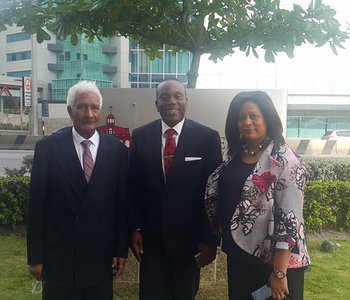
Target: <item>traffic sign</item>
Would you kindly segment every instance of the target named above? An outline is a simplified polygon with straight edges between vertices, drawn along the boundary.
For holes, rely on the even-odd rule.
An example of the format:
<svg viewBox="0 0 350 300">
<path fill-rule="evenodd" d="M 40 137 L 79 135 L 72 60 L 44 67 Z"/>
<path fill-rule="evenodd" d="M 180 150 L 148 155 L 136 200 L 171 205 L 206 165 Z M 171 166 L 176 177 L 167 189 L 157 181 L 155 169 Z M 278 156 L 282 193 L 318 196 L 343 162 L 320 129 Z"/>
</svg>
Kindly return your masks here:
<svg viewBox="0 0 350 300">
<path fill-rule="evenodd" d="M 31 78 L 29 77 L 25 77 L 24 82 L 24 87 L 26 92 L 31 92 Z"/>
<path fill-rule="evenodd" d="M 31 78 L 29 77 L 23 77 L 23 82 L 24 98 L 24 102 L 26 107 L 31 107 L 32 103 L 32 95 L 31 97 L 32 91 L 32 85 Z"/>
</svg>

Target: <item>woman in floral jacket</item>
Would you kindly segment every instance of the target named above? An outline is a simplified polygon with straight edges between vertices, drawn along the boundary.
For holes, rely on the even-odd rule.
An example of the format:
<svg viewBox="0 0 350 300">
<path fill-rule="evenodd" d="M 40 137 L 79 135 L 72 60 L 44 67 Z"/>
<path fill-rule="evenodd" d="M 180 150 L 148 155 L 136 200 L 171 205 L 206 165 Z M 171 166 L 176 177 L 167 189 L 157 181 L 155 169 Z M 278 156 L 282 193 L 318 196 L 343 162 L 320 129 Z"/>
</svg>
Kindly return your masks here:
<svg viewBox="0 0 350 300">
<path fill-rule="evenodd" d="M 234 97 L 230 105 L 226 122 L 225 132 L 228 145 L 228 159 L 208 178 L 205 201 L 208 216 L 214 231 L 222 236 L 222 249 L 227 255 L 229 299 L 240 300 L 253 299 L 251 293 L 268 283 L 271 287 L 271 295 L 273 299 L 284 299 L 285 295 L 290 295 L 293 300 L 303 300 L 304 272 L 310 261 L 306 246 L 304 231 L 303 206 L 305 179 L 305 168 L 303 162 L 285 143 L 282 133 L 282 124 L 270 97 L 263 91 L 241 92 Z"/>
</svg>

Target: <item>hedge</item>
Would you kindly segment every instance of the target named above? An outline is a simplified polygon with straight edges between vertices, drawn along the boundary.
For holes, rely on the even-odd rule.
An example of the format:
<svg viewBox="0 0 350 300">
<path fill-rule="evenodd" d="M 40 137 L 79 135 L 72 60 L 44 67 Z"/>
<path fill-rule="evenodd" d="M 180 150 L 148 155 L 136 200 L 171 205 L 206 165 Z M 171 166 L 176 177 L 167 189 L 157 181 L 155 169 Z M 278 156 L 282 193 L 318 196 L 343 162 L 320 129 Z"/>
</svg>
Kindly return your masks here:
<svg viewBox="0 0 350 300">
<path fill-rule="evenodd" d="M 29 193 L 30 177 L 26 176 L 13 176 L 9 177 L 0 177 L 0 225 L 8 227 L 14 227 L 18 225 L 25 224 L 26 220 L 27 209 L 27 205 L 29 197 Z"/>
<path fill-rule="evenodd" d="M 307 179 L 309 181 L 350 181 L 350 159 L 346 157 L 335 158 L 335 157 L 331 158 L 327 157 L 315 157 L 313 158 L 305 158 L 304 161 L 306 165 Z"/>
<path fill-rule="evenodd" d="M 311 231 L 321 231 L 326 229 L 339 230 L 350 230 L 350 182 L 344 181 L 328 181 L 326 182 L 312 181 L 307 183 L 305 191 L 304 210 L 304 216 L 307 229 Z"/>
<path fill-rule="evenodd" d="M 304 207 L 304 215 L 307 231 L 319 232 L 330 229 L 335 230 L 350 230 L 350 182 L 338 181 L 328 181 L 324 182 L 316 181 L 309 181 L 306 185 Z M 30 177 L 0 177 L 0 225 L 13 228 L 26 223 L 27 202 L 28 204 Z"/>
</svg>

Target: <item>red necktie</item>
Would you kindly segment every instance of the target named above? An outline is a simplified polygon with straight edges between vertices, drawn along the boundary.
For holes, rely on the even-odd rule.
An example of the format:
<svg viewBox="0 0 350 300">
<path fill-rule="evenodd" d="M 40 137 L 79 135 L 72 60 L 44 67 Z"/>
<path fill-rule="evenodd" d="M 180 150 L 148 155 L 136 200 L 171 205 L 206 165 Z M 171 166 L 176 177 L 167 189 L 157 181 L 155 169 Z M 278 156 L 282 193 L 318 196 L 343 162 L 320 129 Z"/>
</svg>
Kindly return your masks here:
<svg viewBox="0 0 350 300">
<path fill-rule="evenodd" d="M 164 172 L 166 177 L 168 177 L 169 173 L 170 173 L 172 160 L 175 154 L 176 150 L 176 144 L 175 140 L 173 136 L 177 132 L 174 129 L 170 128 L 165 131 L 166 139 L 166 141 L 164 149 Z"/>
<path fill-rule="evenodd" d="M 91 176 L 93 170 L 94 164 L 93 160 L 92 155 L 89 148 L 92 143 L 90 140 L 85 140 L 81 142 L 81 143 L 84 149 L 83 156 L 83 168 L 85 177 L 87 182 L 89 183 Z"/>
</svg>

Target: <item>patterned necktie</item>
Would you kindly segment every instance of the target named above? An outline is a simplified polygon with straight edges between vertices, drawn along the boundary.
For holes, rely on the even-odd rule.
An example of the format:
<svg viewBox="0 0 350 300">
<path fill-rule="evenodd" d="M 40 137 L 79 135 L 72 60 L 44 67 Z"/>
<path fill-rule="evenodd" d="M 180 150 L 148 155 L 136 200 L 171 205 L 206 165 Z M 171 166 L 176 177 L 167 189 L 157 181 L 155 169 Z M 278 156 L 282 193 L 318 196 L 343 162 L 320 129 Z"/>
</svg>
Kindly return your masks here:
<svg viewBox="0 0 350 300">
<path fill-rule="evenodd" d="M 176 144 L 175 140 L 173 136 L 177 132 L 174 129 L 170 128 L 165 131 L 166 139 L 166 141 L 164 149 L 164 173 L 167 178 L 170 172 L 172 160 L 175 154 L 176 150 Z"/>
<path fill-rule="evenodd" d="M 94 164 L 90 150 L 90 145 L 93 143 L 89 140 L 85 140 L 81 142 L 81 143 L 84 149 L 83 156 L 83 168 L 85 177 L 87 182 L 89 183 L 91 176 L 93 170 Z"/>
</svg>

